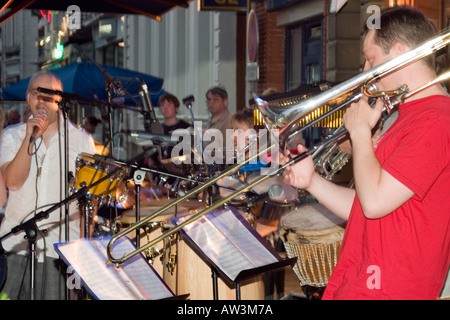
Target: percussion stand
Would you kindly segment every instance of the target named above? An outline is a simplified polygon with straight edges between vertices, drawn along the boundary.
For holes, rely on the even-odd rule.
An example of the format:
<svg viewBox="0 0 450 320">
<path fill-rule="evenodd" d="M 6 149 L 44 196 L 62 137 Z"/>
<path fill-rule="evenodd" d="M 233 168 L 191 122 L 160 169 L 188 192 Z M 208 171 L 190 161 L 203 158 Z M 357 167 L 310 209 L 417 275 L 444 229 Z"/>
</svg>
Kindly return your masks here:
<svg viewBox="0 0 450 320">
<path fill-rule="evenodd" d="M 92 200 L 87 197 L 83 196 L 79 201 L 80 207 L 83 211 L 83 215 L 85 220 L 84 223 L 83 227 L 84 231 L 84 236 L 85 238 L 89 238 L 89 230 L 90 222 L 89 220 L 94 216 L 92 215 L 94 208 L 94 204 Z"/>
<path fill-rule="evenodd" d="M 133 177 L 135 184 L 135 197 L 136 217 L 136 222 L 140 221 L 140 189 L 141 185 L 144 180 L 145 176 L 145 172 L 142 170 L 135 170 L 133 176 Z M 140 244 L 140 230 L 138 227 L 136 230 L 136 247 L 139 248 Z"/>
</svg>

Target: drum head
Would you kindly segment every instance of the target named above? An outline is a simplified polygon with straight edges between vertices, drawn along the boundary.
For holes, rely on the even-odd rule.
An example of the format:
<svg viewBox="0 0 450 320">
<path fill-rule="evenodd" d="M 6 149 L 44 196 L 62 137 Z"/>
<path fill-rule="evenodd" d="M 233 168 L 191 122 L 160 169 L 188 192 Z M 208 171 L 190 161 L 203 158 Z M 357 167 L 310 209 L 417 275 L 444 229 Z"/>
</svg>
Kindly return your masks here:
<svg viewBox="0 0 450 320">
<path fill-rule="evenodd" d="M 342 240 L 346 223 L 346 221 L 336 216 L 319 203 L 311 203 L 299 207 L 286 213 L 280 220 L 280 236 L 282 236 L 285 241 L 297 243 L 328 243 Z"/>
</svg>

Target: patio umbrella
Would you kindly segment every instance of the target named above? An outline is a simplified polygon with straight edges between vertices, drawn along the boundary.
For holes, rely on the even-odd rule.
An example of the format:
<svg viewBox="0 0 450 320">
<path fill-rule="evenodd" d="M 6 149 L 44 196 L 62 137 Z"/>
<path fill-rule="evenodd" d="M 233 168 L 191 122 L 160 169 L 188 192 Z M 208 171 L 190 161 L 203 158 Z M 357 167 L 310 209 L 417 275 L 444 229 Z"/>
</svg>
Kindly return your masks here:
<svg viewBox="0 0 450 320">
<path fill-rule="evenodd" d="M 89 99 L 107 100 L 107 81 L 113 81 L 116 89 L 113 93 L 113 98 L 119 96 L 125 99 L 125 103 L 134 103 L 140 100 L 139 93 L 139 85 L 140 81 L 144 81 L 147 85 L 151 101 L 154 106 L 157 106 L 159 96 L 164 92 L 162 89 L 163 79 L 131 70 L 116 67 L 101 65 L 95 65 L 90 63 L 83 62 L 79 63 L 75 63 L 57 69 L 49 70 L 60 78 L 63 84 L 63 91 Z M 2 89 L 2 96 L 4 101 L 26 101 L 25 95 L 30 77 L 16 83 Z"/>
</svg>

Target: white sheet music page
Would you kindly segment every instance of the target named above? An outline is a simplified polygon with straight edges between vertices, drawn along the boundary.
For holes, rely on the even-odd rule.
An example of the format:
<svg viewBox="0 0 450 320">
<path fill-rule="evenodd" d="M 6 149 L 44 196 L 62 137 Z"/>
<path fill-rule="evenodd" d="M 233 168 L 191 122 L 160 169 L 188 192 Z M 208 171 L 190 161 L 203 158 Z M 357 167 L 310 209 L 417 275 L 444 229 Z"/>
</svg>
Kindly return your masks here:
<svg viewBox="0 0 450 320">
<path fill-rule="evenodd" d="M 173 297 L 173 293 L 168 288 L 149 264 L 144 259 L 141 255 L 137 255 L 122 264 L 119 268 L 112 264 L 107 264 L 106 246 L 109 240 L 110 239 L 81 239 L 65 243 L 55 244 L 55 246 L 60 255 L 77 273 L 84 282 L 87 288 L 93 296 L 100 300 L 149 300 Z M 119 239 L 113 247 L 112 252 L 114 257 L 118 257 L 135 250 L 133 243 L 128 239 Z"/>
<path fill-rule="evenodd" d="M 262 238 L 258 239 L 258 235 L 252 234 L 246 226 L 235 215 L 230 209 L 211 212 L 199 219 L 187 225 L 183 229 L 191 240 L 195 243 L 206 256 L 232 280 L 234 281 L 241 271 L 263 266 L 280 261 L 261 243 Z M 180 222 L 189 217 L 186 216 L 179 219 Z"/>
</svg>

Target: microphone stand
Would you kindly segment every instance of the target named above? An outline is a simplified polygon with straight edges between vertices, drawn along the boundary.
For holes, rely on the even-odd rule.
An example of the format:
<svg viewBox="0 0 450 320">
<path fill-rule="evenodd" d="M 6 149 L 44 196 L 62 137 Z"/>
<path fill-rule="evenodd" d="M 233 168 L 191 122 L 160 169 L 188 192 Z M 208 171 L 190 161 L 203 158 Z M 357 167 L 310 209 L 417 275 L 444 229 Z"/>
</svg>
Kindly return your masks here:
<svg viewBox="0 0 450 320">
<path fill-rule="evenodd" d="M 68 148 L 69 144 L 67 119 L 68 121 L 68 107 L 69 101 L 63 98 L 57 103 L 63 115 L 64 127 L 64 173 L 65 177 L 64 182 L 64 197 L 67 199 L 68 195 L 69 185 L 68 187 L 69 179 L 69 150 Z M 69 204 L 65 202 L 65 216 L 65 240 L 68 241 L 70 228 L 69 227 Z M 26 233 L 28 237 L 36 236 L 37 230 L 31 228 L 31 234 Z M 66 301 L 69 296 L 69 292 L 66 285 L 65 295 Z M 31 263 L 34 268 L 34 256 L 31 256 Z M 36 248 L 30 248 L 30 252 L 34 252 Z M 66 273 L 66 282 L 68 276 Z M 35 246 L 35 244 L 32 245 Z"/>
<path fill-rule="evenodd" d="M 64 125 L 64 164 L 65 170 L 64 168 L 65 178 L 64 184 L 65 192 L 65 198 L 67 198 L 68 194 L 69 171 L 68 154 L 68 128 L 67 124 L 68 116 L 68 106 L 67 108 L 68 101 L 63 98 L 58 104 L 62 113 L 63 117 Z M 65 219 L 66 224 L 65 233 L 65 240 L 67 241 L 69 237 L 69 229 L 67 224 L 68 220 L 68 204 L 65 204 L 65 211 L 66 212 Z"/>
<path fill-rule="evenodd" d="M 108 109 L 109 138 L 109 142 L 111 153 L 115 152 L 114 151 L 113 134 L 113 126 L 112 128 L 113 123 L 112 114 L 110 104 L 112 101 L 112 91 L 114 88 L 114 83 L 109 73 L 103 68 L 94 60 L 84 52 L 80 45 L 77 44 L 76 47 L 77 49 L 80 53 L 82 55 L 97 67 L 104 77 L 105 79 L 105 85 L 109 110 Z"/>
<path fill-rule="evenodd" d="M 192 108 L 192 102 L 196 101 L 193 95 L 190 95 L 182 99 L 182 101 L 186 108 L 190 111 L 191 119 L 192 119 L 191 121 L 192 125 L 194 125 L 195 119 Z"/>
<path fill-rule="evenodd" d="M 202 161 L 204 160 L 203 157 L 205 147 L 203 143 L 203 134 L 200 128 L 196 132 L 195 122 L 195 118 L 194 116 L 192 103 L 196 100 L 192 94 L 183 98 L 182 101 L 185 106 L 190 112 L 191 118 L 191 122 L 194 128 L 194 150 L 197 150 L 197 146 L 199 146 L 201 150 L 202 157 Z M 211 187 L 208 193 L 209 195 L 209 203 L 213 204 L 213 193 L 217 193 L 218 189 L 217 183 L 211 186 Z M 211 176 L 215 175 L 215 168 L 213 164 L 208 164 L 207 162 L 206 166 Z M 197 144 L 196 138 L 200 136 L 200 140 Z M 197 155 L 195 153 L 194 157 Z"/>
<path fill-rule="evenodd" d="M 149 96 L 148 87 L 144 80 L 139 78 L 139 94 L 141 98 L 143 110 L 142 112 L 144 119 L 144 125 L 145 131 L 160 134 L 164 134 L 162 126 L 157 119 L 151 100 Z"/>
</svg>

